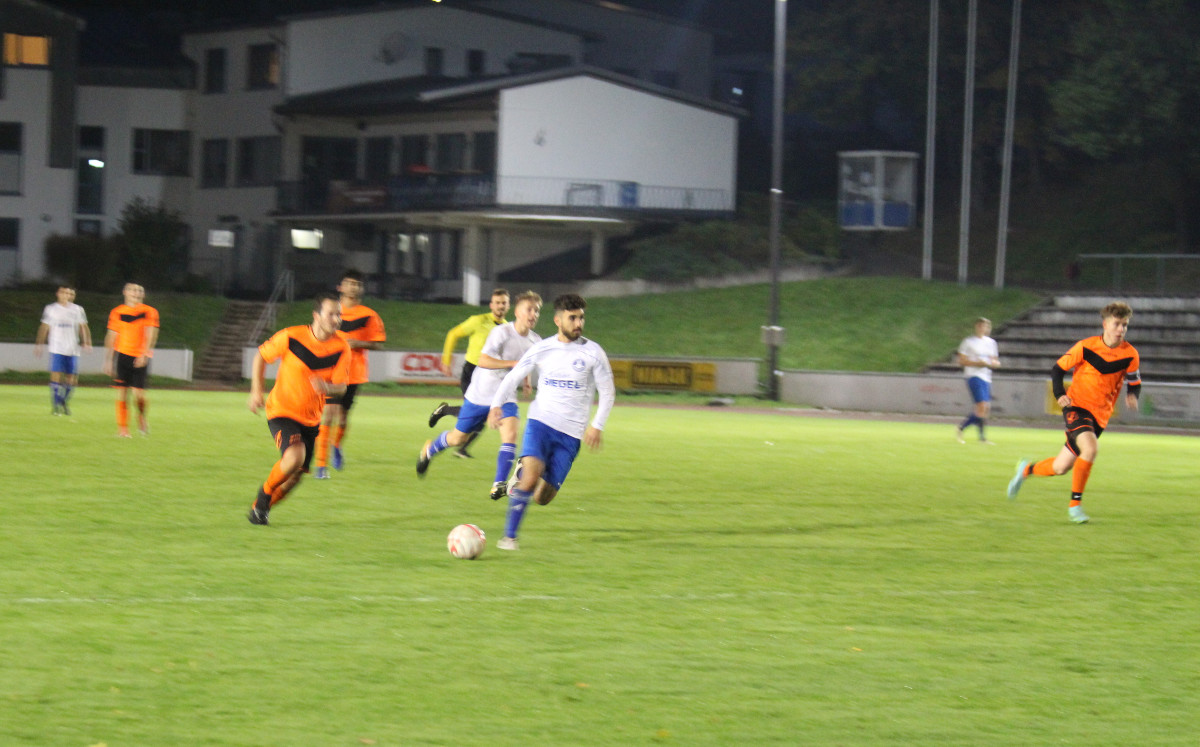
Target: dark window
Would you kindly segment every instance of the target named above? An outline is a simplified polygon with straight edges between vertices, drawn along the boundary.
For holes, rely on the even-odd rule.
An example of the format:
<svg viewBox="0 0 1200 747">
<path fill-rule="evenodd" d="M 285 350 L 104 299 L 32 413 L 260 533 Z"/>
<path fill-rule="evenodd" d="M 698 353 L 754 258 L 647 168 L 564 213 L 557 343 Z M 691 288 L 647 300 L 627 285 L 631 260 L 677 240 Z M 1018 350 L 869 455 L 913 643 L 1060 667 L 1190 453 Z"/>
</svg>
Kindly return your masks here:
<svg viewBox="0 0 1200 747">
<path fill-rule="evenodd" d="M 650 73 L 650 81 L 657 85 L 669 88 L 677 88 L 679 84 L 679 77 L 678 72 L 661 70 L 652 70 Z"/>
<path fill-rule="evenodd" d="M 401 173 L 405 175 L 417 173 L 428 173 L 430 169 L 428 158 L 428 137 L 421 135 L 405 136 L 401 138 L 400 169 Z"/>
<path fill-rule="evenodd" d="M 79 126 L 79 146 L 80 150 L 103 152 L 104 148 L 105 131 L 103 127 L 95 126 Z"/>
<path fill-rule="evenodd" d="M 103 214 L 103 207 L 104 161 L 100 158 L 81 156 L 77 161 L 77 185 L 76 212 L 80 214 Z"/>
<path fill-rule="evenodd" d="M 21 190 L 22 150 L 22 124 L 14 122 L 0 122 L 0 193 L 9 194 L 19 194 Z"/>
<path fill-rule="evenodd" d="M 392 172 L 391 161 L 393 146 L 393 140 L 389 137 L 376 137 L 367 139 L 364 168 L 364 176 L 366 180 L 378 183 L 385 183 Z"/>
<path fill-rule="evenodd" d="M 225 139 L 209 139 L 203 141 L 201 153 L 201 187 L 208 188 L 219 188 L 227 186 L 229 169 L 229 141 Z"/>
<path fill-rule="evenodd" d="M 19 249 L 19 229 L 20 223 L 19 219 L 13 218 L 0 218 L 0 250 L 6 249 L 11 250 Z"/>
<path fill-rule="evenodd" d="M 460 171 L 465 169 L 466 163 L 465 157 L 466 153 L 466 135 L 461 133 L 437 135 L 437 157 L 436 164 L 437 170 L 443 172 Z"/>
<path fill-rule="evenodd" d="M 190 135 L 189 131 L 135 129 L 133 133 L 133 173 L 142 175 L 187 176 L 190 172 Z"/>
<path fill-rule="evenodd" d="M 436 47 L 425 47 L 425 74 L 432 76 L 439 76 L 443 74 L 444 66 L 444 49 Z"/>
<path fill-rule="evenodd" d="M 205 56 L 203 91 L 207 93 L 221 93 L 226 91 L 226 50 L 222 48 L 206 49 Z"/>
<path fill-rule="evenodd" d="M 278 87 L 280 78 L 279 54 L 276 44 L 259 44 L 250 46 L 248 50 L 247 67 L 247 89 L 266 89 Z"/>
<path fill-rule="evenodd" d="M 473 145 L 472 166 L 473 170 L 483 174 L 494 174 L 496 163 L 496 132 L 479 132 L 474 134 Z"/>
<path fill-rule="evenodd" d="M 485 70 L 485 54 L 483 50 L 477 49 L 468 49 L 466 57 L 466 65 L 468 74 L 472 76 L 480 76 L 484 74 Z"/>
<path fill-rule="evenodd" d="M 242 186 L 272 186 L 278 180 L 280 172 L 281 154 L 281 139 L 277 136 L 238 138 L 237 185 Z"/>
</svg>

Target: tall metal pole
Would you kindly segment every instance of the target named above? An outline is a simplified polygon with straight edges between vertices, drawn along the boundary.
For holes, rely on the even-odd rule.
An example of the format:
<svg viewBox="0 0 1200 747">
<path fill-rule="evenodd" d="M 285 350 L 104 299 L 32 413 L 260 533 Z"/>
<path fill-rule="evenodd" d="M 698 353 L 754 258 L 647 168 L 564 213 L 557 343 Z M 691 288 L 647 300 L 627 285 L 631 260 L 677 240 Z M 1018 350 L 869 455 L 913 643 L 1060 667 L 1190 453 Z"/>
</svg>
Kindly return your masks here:
<svg viewBox="0 0 1200 747">
<path fill-rule="evenodd" d="M 1015 108 L 1016 100 L 1022 0 L 1014 0 L 1013 4 L 1005 127 L 1002 162 L 1002 182 L 1001 187 L 994 285 L 996 289 L 1003 289 L 1005 282 L 1007 242 L 1011 188 L 1012 156 L 1015 122 Z"/>
<path fill-rule="evenodd" d="M 922 279 L 932 280 L 933 229 L 934 209 L 934 178 L 936 117 L 939 7 L 938 0 L 930 0 L 929 59 L 928 63 L 926 131 L 924 177 L 924 201 Z"/>
<path fill-rule="evenodd" d="M 970 0 L 968 14 L 966 69 L 964 100 L 964 123 L 960 201 L 960 217 L 958 283 L 965 284 L 968 278 L 968 255 L 970 220 L 971 178 L 973 131 L 973 106 L 975 78 L 976 37 L 978 0 Z"/>
<path fill-rule="evenodd" d="M 770 199 L 770 224 L 769 231 L 771 279 L 768 325 L 764 330 L 764 337 L 768 350 L 768 380 L 767 384 L 768 396 L 773 400 L 779 400 L 778 361 L 779 346 L 782 342 L 782 330 L 779 326 L 780 236 L 782 188 L 783 125 L 786 31 L 786 0 L 776 0 L 775 26 L 772 152 L 772 165 Z"/>
</svg>

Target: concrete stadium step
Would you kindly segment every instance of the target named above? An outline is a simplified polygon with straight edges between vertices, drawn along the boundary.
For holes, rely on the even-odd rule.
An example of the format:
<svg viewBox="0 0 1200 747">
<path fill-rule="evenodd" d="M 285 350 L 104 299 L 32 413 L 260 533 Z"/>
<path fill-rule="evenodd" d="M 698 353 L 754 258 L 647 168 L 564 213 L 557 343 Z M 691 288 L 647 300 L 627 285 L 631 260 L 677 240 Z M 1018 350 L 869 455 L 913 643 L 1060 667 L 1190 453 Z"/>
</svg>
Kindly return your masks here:
<svg viewBox="0 0 1200 747">
<path fill-rule="evenodd" d="M 205 349 L 195 367 L 193 377 L 198 380 L 228 382 L 241 381 L 242 350 L 252 329 L 266 306 L 265 302 L 229 301 L 221 321 L 214 330 Z"/>
<path fill-rule="evenodd" d="M 1110 296 L 1064 294 L 1056 296 L 1029 310 L 1026 314 L 999 327 L 992 333 L 999 345 L 1002 365 L 995 375 L 1026 375 L 1047 376 L 1055 361 L 1077 341 L 1102 332 L 1099 310 L 1114 299 Z M 1200 298 L 1144 296 L 1124 299 L 1135 309 L 1128 337 L 1141 356 L 1143 377 L 1150 381 L 1190 383 L 1200 382 Z M 955 363 L 956 357 L 952 352 L 947 359 L 930 365 L 924 370 L 941 372 L 962 371 Z"/>
</svg>

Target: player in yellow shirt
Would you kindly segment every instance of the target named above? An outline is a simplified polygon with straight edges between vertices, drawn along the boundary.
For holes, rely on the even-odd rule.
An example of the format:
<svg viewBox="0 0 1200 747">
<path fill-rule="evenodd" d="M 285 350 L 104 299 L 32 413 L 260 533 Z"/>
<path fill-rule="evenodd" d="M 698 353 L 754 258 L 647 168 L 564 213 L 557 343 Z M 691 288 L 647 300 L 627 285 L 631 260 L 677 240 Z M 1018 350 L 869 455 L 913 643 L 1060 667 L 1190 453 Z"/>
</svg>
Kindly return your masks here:
<svg viewBox="0 0 1200 747">
<path fill-rule="evenodd" d="M 479 356 L 490 332 L 497 326 L 505 323 L 510 304 L 510 294 L 505 288 L 497 288 L 492 291 L 488 312 L 471 316 L 448 332 L 444 344 L 441 367 L 444 374 L 451 375 L 451 362 L 458 340 L 468 337 L 468 344 L 460 377 L 460 387 L 464 396 L 471 382 L 472 375 L 479 362 Z M 434 427 L 440 418 L 450 415 L 458 416 L 461 407 L 442 402 L 432 412 L 429 419 L 429 428 Z M 454 453 L 459 457 L 472 458 L 466 449 L 481 432 L 476 430 Z"/>
<path fill-rule="evenodd" d="M 117 414 L 118 436 L 128 438 L 128 392 L 132 388 L 138 411 L 139 432 L 143 435 L 149 434 L 147 417 L 148 405 L 145 394 L 150 360 L 153 354 L 159 331 L 159 315 L 156 309 L 144 303 L 145 289 L 141 284 L 130 282 L 123 287 L 124 302 L 110 311 L 105 342 L 104 374 L 113 376 L 113 384 L 117 391 Z"/>
<path fill-rule="evenodd" d="M 260 487 L 248 516 L 251 524 L 267 525 L 269 509 L 289 495 L 309 468 L 327 396 L 344 393 L 350 374 L 350 347 L 336 332 L 341 321 L 338 297 L 332 293 L 322 293 L 315 299 L 311 324 L 288 327 L 276 333 L 259 347 L 253 362 L 248 407 L 254 414 L 265 406 L 268 425 L 281 455 Z M 265 366 L 277 359 L 281 362 L 269 396 L 264 397 Z"/>
<path fill-rule="evenodd" d="M 354 403 L 358 386 L 369 381 L 368 350 L 379 350 L 386 339 L 384 324 L 378 313 L 361 303 L 364 288 L 362 272 L 350 269 L 345 271 L 338 286 L 341 320 L 338 334 L 347 341 L 351 350 L 350 379 L 345 391 L 340 397 L 332 397 L 327 400 L 323 418 L 316 444 L 316 466 L 315 479 L 328 479 L 327 457 L 332 446 L 332 466 L 337 470 L 342 470 L 344 462 L 341 446 L 347 426 L 349 412 Z"/>
</svg>

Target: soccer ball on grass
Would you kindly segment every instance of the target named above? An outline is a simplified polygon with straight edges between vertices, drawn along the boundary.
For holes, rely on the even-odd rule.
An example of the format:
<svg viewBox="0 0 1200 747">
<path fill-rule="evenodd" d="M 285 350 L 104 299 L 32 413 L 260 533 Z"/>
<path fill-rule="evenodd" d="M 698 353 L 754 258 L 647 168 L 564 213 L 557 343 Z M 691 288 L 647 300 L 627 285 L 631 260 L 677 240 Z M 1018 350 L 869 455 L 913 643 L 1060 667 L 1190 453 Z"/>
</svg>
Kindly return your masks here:
<svg viewBox="0 0 1200 747">
<path fill-rule="evenodd" d="M 486 537 L 484 531 L 474 524 L 460 524 L 452 529 L 447 538 L 447 546 L 450 553 L 455 557 L 461 559 L 475 559 L 481 555 L 486 545 Z"/>
</svg>

